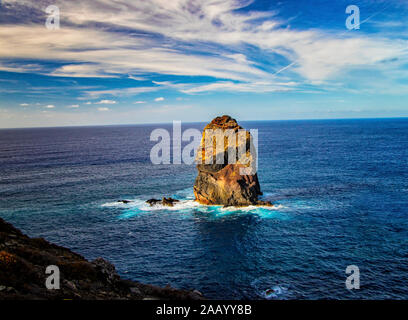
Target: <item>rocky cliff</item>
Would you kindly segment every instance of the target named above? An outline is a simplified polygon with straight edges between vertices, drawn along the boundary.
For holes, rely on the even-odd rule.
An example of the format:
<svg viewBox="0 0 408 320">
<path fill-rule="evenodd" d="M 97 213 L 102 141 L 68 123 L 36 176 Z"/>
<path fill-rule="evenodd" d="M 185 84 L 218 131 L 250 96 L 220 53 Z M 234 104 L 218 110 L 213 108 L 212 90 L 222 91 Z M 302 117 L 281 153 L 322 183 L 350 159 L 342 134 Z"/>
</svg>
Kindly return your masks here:
<svg viewBox="0 0 408 320">
<path fill-rule="evenodd" d="M 248 173 L 242 172 L 254 166 L 256 162 L 256 154 L 250 132 L 238 125 L 237 121 L 229 116 L 225 116 L 215 118 L 204 128 L 201 142 L 197 154 L 197 163 L 198 175 L 195 182 L 194 189 L 195 198 L 199 203 L 209 205 L 239 206 L 258 205 L 272 205 L 269 203 L 263 202 L 258 200 L 258 196 L 262 194 L 256 170 Z M 221 141 L 223 145 L 217 148 L 217 144 Z"/>
<path fill-rule="evenodd" d="M 106 260 L 99 258 L 91 262 L 68 249 L 52 244 L 41 238 L 36 239 L 30 238 L 14 227 L 0 218 L 0 300 L 11 299 L 45 299 L 60 300 L 64 299 L 107 300 L 123 299 L 128 300 L 150 300 L 154 299 L 177 300 L 192 300 L 203 299 L 198 291 L 189 291 L 173 289 L 169 286 L 162 288 L 122 279 L 116 272 L 115 267 Z M 45 274 L 46 268 L 51 265 L 59 266 L 60 272 L 60 290 L 48 290 L 45 285 L 46 279 L 49 275 Z"/>
</svg>

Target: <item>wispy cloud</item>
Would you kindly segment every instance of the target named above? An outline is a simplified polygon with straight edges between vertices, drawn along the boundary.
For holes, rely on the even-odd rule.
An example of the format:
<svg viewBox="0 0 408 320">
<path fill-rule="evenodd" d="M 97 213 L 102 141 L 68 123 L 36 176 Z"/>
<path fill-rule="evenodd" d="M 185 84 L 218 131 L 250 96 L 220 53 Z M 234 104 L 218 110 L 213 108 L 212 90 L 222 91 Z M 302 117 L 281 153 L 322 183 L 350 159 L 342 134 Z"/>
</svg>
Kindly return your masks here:
<svg viewBox="0 0 408 320">
<path fill-rule="evenodd" d="M 399 39 L 387 39 L 378 34 L 344 33 L 315 29 L 308 30 L 292 29 L 281 19 L 276 11 L 246 11 L 240 10 L 251 4 L 252 0 L 229 0 L 219 1 L 197 0 L 104 1 L 55 0 L 54 4 L 60 7 L 66 25 L 56 33 L 46 30 L 43 25 L 28 24 L 0 25 L 0 59 L 5 60 L 0 65 L 0 71 L 31 72 L 63 77 L 78 77 L 119 78 L 124 76 L 137 81 L 146 80 L 145 74 L 161 74 L 181 76 L 202 76 L 215 78 L 195 87 L 173 87 L 188 94 L 218 90 L 256 92 L 270 92 L 296 90 L 297 86 L 288 86 L 284 84 L 295 81 L 310 85 L 320 86 L 328 81 L 335 82 L 345 74 L 362 69 L 378 71 L 396 78 L 395 71 L 408 61 L 408 41 L 403 36 Z M 90 97 L 132 95 L 159 89 L 158 87 L 147 89 L 133 88 L 86 91 Z M 2 0 L 7 4 L 13 3 L 43 11 L 44 1 L 33 1 Z M 64 64 L 51 70 L 49 65 L 40 62 L 49 57 Z M 382 66 L 384 61 L 397 58 L 397 62 L 386 70 Z M 6 61 L 24 59 L 39 61 L 29 64 Z M 253 55 L 253 51 L 261 52 L 267 61 L 260 61 Z M 102 25 L 105 27 L 96 29 L 94 25 Z M 247 50 L 248 46 L 257 50 Z"/>
<path fill-rule="evenodd" d="M 128 78 L 133 80 L 140 81 L 145 81 L 146 79 L 145 77 L 137 76 L 128 75 Z"/>
<path fill-rule="evenodd" d="M 53 109 L 56 107 L 53 105 L 46 105 L 45 108 L 49 109 Z"/>
<path fill-rule="evenodd" d="M 154 40 L 146 40 L 140 39 L 135 47 L 135 38 L 126 34 L 120 34 L 112 32 L 79 28 L 61 28 L 57 37 L 52 33 L 45 31 L 43 26 L 1 25 L 0 30 L 0 58 L 41 59 L 48 57 L 71 63 L 50 71 L 49 66 L 9 65 L 0 66 L 0 70 L 25 72 L 32 71 L 54 76 L 69 77 L 118 77 L 133 71 L 138 71 L 177 75 L 202 76 L 209 76 L 219 78 L 244 79 L 248 77 L 261 77 L 267 74 L 261 70 L 248 64 L 242 64 L 233 59 L 220 55 L 210 55 L 204 53 L 192 55 L 181 51 L 164 47 L 160 48 Z M 78 64 L 71 64 L 74 60 Z M 80 47 L 82 50 L 73 50 Z M 18 42 L 13 41 L 20 38 Z"/>
<path fill-rule="evenodd" d="M 118 103 L 114 100 L 101 100 L 101 101 L 94 103 L 97 104 L 114 104 Z"/>
<path fill-rule="evenodd" d="M 108 96 L 106 95 L 118 97 L 119 96 L 134 96 L 143 93 L 153 92 L 159 90 L 159 88 L 157 87 L 135 87 L 131 88 L 122 88 L 118 89 L 100 90 L 84 91 L 85 95 L 92 98 L 97 98 L 103 96 Z"/>
<path fill-rule="evenodd" d="M 197 86 L 187 89 L 181 91 L 188 94 L 190 94 L 213 91 L 229 91 L 252 92 L 256 92 L 260 93 L 265 92 L 280 92 L 293 91 L 297 84 L 296 82 L 279 83 L 265 82 L 236 83 L 232 82 L 217 82 L 209 84 Z"/>
<path fill-rule="evenodd" d="M 161 102 L 165 100 L 165 98 L 161 97 L 156 98 L 154 101 L 159 102 Z"/>
<path fill-rule="evenodd" d="M 97 109 L 99 110 L 97 111 L 104 112 L 111 110 L 110 109 L 106 107 L 101 107 Z"/>
<path fill-rule="evenodd" d="M 27 63 L 17 62 L 0 62 L 0 71 L 12 72 L 19 73 L 40 73 L 44 71 L 44 67 L 40 64 Z M 3 57 L 0 51 L 0 58 L 12 58 L 12 57 L 8 55 L 4 56 Z M 0 38 L 0 44 L 5 46 L 6 42 L 3 42 Z M 1 36 L 1 32 L 2 26 L 0 26 L 0 34 Z M 1 52 L 1 47 L 0 50 Z"/>
</svg>

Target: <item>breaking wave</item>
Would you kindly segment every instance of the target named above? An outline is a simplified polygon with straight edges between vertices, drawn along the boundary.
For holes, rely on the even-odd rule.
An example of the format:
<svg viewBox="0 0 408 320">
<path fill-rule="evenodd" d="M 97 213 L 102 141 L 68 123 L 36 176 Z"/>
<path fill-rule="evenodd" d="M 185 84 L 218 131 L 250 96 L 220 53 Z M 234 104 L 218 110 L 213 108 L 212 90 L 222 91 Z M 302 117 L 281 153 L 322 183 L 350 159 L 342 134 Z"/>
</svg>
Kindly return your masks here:
<svg viewBox="0 0 408 320">
<path fill-rule="evenodd" d="M 198 213 L 209 214 L 215 217 L 221 217 L 240 214 L 255 214 L 263 218 L 274 218 L 279 217 L 281 211 L 284 211 L 286 207 L 280 204 L 276 204 L 273 206 L 257 206 L 237 207 L 211 206 L 199 204 L 194 200 L 194 196 L 191 192 L 191 188 L 183 190 L 181 190 L 175 193 L 174 198 L 181 201 L 176 203 L 172 207 L 160 205 L 151 206 L 145 202 L 147 199 L 136 198 L 132 199 L 126 199 L 129 203 L 124 203 L 119 201 L 103 203 L 101 207 L 108 208 L 112 208 L 121 209 L 120 219 L 130 218 L 145 213 L 153 213 L 158 211 L 169 212 L 179 212 L 183 214 L 194 213 Z"/>
</svg>

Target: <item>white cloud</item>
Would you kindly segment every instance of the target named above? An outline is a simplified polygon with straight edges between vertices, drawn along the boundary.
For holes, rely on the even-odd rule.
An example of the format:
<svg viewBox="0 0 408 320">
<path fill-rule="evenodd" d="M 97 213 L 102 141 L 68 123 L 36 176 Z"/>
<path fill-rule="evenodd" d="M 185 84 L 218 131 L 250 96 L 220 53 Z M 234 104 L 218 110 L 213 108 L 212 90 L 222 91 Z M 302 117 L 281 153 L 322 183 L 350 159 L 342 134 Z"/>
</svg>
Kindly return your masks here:
<svg viewBox="0 0 408 320">
<path fill-rule="evenodd" d="M 38 64 L 4 63 L 0 65 L 0 70 L 19 72 L 32 72 L 70 77 L 121 77 L 125 74 L 131 79 L 141 81 L 144 73 L 195 76 L 206 76 L 218 78 L 215 83 L 208 83 L 196 88 L 174 88 L 192 92 L 199 90 L 221 90 L 259 92 L 285 90 L 285 85 L 279 86 L 273 82 L 291 82 L 290 78 L 300 79 L 309 84 L 319 85 L 327 81 L 337 82 L 343 74 L 358 68 L 371 68 L 395 76 L 397 71 L 408 59 L 406 38 L 388 39 L 375 34 L 368 35 L 361 32 L 339 34 L 330 30 L 303 30 L 279 27 L 287 23 L 277 17 L 277 12 L 258 12 L 237 10 L 251 4 L 252 0 L 229 0 L 219 1 L 197 0 L 193 2 L 188 0 L 113 1 L 99 0 L 86 1 L 74 0 L 69 1 L 55 0 L 70 25 L 60 29 L 57 37 L 55 32 L 44 32 L 44 25 L 0 25 L 0 58 L 41 60 L 51 57 L 66 64 L 54 70 Z M 268 70 L 256 63 L 249 52 L 244 49 L 247 45 L 257 48 L 266 57 L 279 56 L 284 59 L 269 60 Z M 138 94 L 129 90 L 112 90 L 92 92 L 96 96 L 104 94 Z M 25 0 L 18 3 L 43 10 L 43 1 L 31 1 Z M 382 71 L 382 61 L 391 59 L 399 59 L 392 68 Z M 103 23 L 113 27 L 94 29 L 95 23 Z M 135 31 L 128 33 L 117 32 L 122 27 Z M 159 37 L 148 37 L 149 33 L 162 35 L 166 41 Z M 6 3 L 17 3 L 18 0 L 2 0 Z M 261 84 L 265 81 L 274 83 L 270 85 Z"/>
<path fill-rule="evenodd" d="M 287 83 L 279 82 L 274 83 L 272 82 L 256 82 L 236 83 L 226 81 L 228 82 L 217 82 L 209 84 L 192 87 L 188 89 L 180 90 L 187 94 L 191 94 L 204 92 L 215 91 L 228 91 L 251 92 L 260 92 L 258 93 L 267 92 L 280 92 L 293 91 L 297 84 L 296 82 L 285 82 Z"/>
<path fill-rule="evenodd" d="M 85 94 L 93 98 L 97 98 L 97 97 L 109 95 L 117 97 L 118 96 L 130 96 L 137 95 L 143 93 L 151 92 L 159 90 L 159 88 L 157 87 L 135 87 L 133 88 L 109 89 L 110 90 L 101 90 L 85 91 Z"/>
<path fill-rule="evenodd" d="M 128 78 L 133 80 L 140 81 L 145 81 L 146 79 L 147 78 L 136 76 L 128 75 Z"/>
<path fill-rule="evenodd" d="M 16 62 L 7 62 L 9 63 L 4 62 L 0 62 L 0 71 L 12 72 L 21 73 L 40 73 L 42 72 L 44 68 L 39 64 L 26 63 Z M 1 40 L 0 38 L 0 42 L 3 46 L 4 45 Z M 2 28 L 0 25 L 0 33 L 1 35 L 1 30 Z M 1 52 L 0 53 L 0 58 L 1 56 Z M 0 50 L 1 51 L 1 47 Z"/>
<path fill-rule="evenodd" d="M 104 112 L 111 110 L 110 109 L 106 107 L 101 107 L 97 109 L 99 110 L 97 111 Z"/>
<path fill-rule="evenodd" d="M 65 65 L 57 69 L 49 74 L 53 76 L 66 77 L 75 77 L 84 78 L 88 77 L 107 78 L 113 78 L 118 77 L 118 74 L 112 73 L 110 74 L 105 71 L 101 65 L 93 64 L 77 64 L 73 65 Z"/>
<path fill-rule="evenodd" d="M 134 104 L 144 104 L 147 102 L 145 101 L 138 101 L 134 102 Z"/>
<path fill-rule="evenodd" d="M 116 104 L 117 102 L 113 100 L 102 100 L 96 103 L 97 104 Z M 105 108 L 101 108 L 99 109 L 103 109 Z"/>
<path fill-rule="evenodd" d="M 28 106 L 31 104 L 25 103 L 21 103 L 20 106 L 26 107 L 24 106 Z"/>
<path fill-rule="evenodd" d="M 93 102 L 89 102 L 89 101 L 84 104 L 86 105 L 91 105 L 92 103 Z"/>
<path fill-rule="evenodd" d="M 77 104 L 73 105 L 68 106 L 68 108 L 77 108 L 81 107 Z"/>
<path fill-rule="evenodd" d="M 157 98 L 153 101 L 160 102 L 166 100 L 162 97 L 159 97 Z"/>
<path fill-rule="evenodd" d="M 45 107 L 45 108 L 49 109 L 53 109 L 56 107 L 53 105 L 48 105 L 46 106 Z"/>
<path fill-rule="evenodd" d="M 47 67 L 36 66 L 36 72 L 54 76 L 71 77 L 118 77 L 133 71 L 176 75 L 207 76 L 240 80 L 250 77 L 258 77 L 267 76 L 265 72 L 247 64 L 243 64 L 222 55 L 191 54 L 161 46 L 153 40 L 139 39 L 135 42 L 134 37 L 125 34 L 111 33 L 107 31 L 78 28 L 61 28 L 56 38 L 54 33 L 44 32 L 44 26 L 1 25 L 0 30 L 0 58 L 29 59 L 37 59 L 42 60 L 46 57 L 68 62 L 67 64 L 54 70 Z M 21 72 L 31 69 L 26 65 L 17 66 L 8 64 L 0 68 L 7 71 L 13 70 Z"/>
</svg>

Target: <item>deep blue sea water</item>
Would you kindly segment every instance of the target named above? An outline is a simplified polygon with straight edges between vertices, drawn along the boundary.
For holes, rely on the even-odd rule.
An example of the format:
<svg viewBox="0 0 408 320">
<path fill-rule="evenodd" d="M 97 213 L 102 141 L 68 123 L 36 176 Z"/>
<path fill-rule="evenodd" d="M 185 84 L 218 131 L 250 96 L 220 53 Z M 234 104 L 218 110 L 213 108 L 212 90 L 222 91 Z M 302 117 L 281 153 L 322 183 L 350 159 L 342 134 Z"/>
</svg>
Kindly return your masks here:
<svg viewBox="0 0 408 320">
<path fill-rule="evenodd" d="M 150 132 L 159 126 L 171 129 L 171 125 L 155 125 L 0 130 L 0 216 L 31 236 L 40 237 L 69 248 L 91 259 L 101 256 L 111 261 L 123 277 L 153 284 L 200 290 L 209 298 L 247 299 L 264 299 L 267 288 L 274 291 L 269 299 L 408 299 L 408 119 L 379 119 L 375 120 L 349 120 L 242 122 L 243 127 L 259 129 L 259 179 L 266 199 L 273 201 L 277 206 L 274 210 L 261 209 L 231 210 L 196 205 L 192 200 L 192 188 L 196 174 L 196 167 L 187 165 L 152 165 L 149 158 L 150 150 L 155 143 L 149 141 Z M 176 208 L 152 210 L 144 205 L 143 200 L 164 195 L 176 197 L 183 201 Z M 358 265 L 361 275 L 361 288 L 350 292 L 345 286 L 347 265 Z M 132 199 L 134 203 L 127 205 L 114 203 L 119 199 Z M 204 124 L 185 124 L 185 128 L 203 128 Z"/>
</svg>

